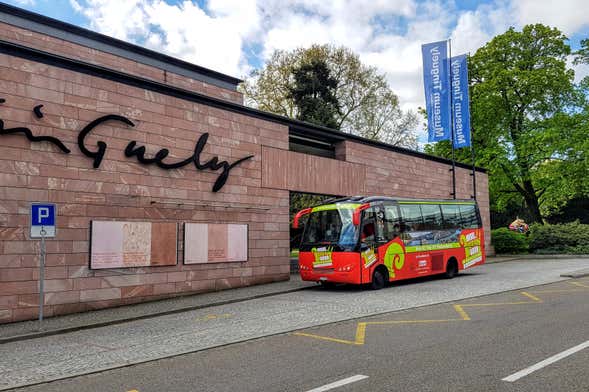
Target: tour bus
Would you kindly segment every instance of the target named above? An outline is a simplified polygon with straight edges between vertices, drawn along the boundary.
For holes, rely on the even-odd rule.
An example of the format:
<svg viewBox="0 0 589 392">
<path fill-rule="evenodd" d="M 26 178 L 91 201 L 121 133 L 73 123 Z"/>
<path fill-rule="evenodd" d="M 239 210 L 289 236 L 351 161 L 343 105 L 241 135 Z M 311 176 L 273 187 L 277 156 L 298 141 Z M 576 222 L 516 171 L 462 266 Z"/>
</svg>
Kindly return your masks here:
<svg viewBox="0 0 589 392">
<path fill-rule="evenodd" d="M 302 210 L 296 214 L 293 226 L 297 228 L 304 225 L 299 251 L 299 268 L 302 279 L 306 281 L 315 281 L 327 286 L 335 283 L 368 284 L 374 289 L 380 289 L 388 282 L 436 274 L 442 274 L 451 279 L 461 270 L 485 263 L 484 235 L 478 206 L 474 200 L 427 200 L 356 196 L 332 200 L 320 205 Z"/>
</svg>

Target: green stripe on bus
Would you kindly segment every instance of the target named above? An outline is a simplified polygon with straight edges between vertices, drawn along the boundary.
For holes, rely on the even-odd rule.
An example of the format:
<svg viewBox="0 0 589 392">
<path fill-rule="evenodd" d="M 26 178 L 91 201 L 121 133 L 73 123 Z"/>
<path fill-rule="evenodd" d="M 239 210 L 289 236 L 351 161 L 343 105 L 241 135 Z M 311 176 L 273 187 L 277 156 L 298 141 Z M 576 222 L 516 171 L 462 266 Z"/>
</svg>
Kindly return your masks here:
<svg viewBox="0 0 589 392">
<path fill-rule="evenodd" d="M 318 206 L 313 208 L 312 211 L 313 212 L 332 210 L 341 209 L 354 209 L 360 206 L 362 204 L 352 203 L 338 203 L 340 204 L 335 203 L 337 204 L 333 204 Z"/>
<path fill-rule="evenodd" d="M 433 201 L 431 202 L 403 201 L 399 201 L 398 204 L 421 204 L 436 205 L 440 204 L 447 205 L 475 205 L 475 203 L 473 202 L 437 202 Z"/>
<path fill-rule="evenodd" d="M 435 244 L 426 245 L 412 246 L 407 246 L 406 248 L 406 252 L 408 253 L 426 251 L 439 250 L 455 248 L 459 248 L 460 244 L 456 242 L 455 243 Z"/>
</svg>

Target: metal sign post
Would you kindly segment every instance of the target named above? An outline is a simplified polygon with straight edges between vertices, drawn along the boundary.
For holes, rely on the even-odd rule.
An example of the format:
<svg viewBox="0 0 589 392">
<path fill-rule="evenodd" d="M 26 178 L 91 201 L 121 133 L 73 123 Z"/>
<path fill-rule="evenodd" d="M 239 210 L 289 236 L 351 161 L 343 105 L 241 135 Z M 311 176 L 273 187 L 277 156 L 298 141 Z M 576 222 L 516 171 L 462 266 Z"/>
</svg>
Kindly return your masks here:
<svg viewBox="0 0 589 392">
<path fill-rule="evenodd" d="M 48 204 L 35 203 L 31 204 L 30 219 L 31 224 L 30 229 L 30 239 L 41 238 L 39 269 L 39 330 L 41 330 L 42 326 L 44 307 L 44 284 L 45 272 L 46 250 L 46 244 L 45 239 L 55 237 L 56 233 L 56 206 L 53 204 Z"/>
<path fill-rule="evenodd" d="M 44 288 L 45 266 L 45 254 L 46 256 L 45 238 L 46 232 L 42 226 L 40 232 L 41 238 L 40 261 L 39 284 L 39 328 L 41 331 L 42 327 L 44 305 Z"/>
</svg>

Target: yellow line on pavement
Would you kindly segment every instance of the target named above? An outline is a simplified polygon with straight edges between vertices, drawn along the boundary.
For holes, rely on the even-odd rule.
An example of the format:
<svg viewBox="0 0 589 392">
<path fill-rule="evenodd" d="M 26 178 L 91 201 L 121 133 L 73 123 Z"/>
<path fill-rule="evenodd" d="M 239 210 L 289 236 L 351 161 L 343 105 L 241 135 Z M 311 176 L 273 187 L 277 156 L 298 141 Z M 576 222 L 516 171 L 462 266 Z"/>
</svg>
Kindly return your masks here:
<svg viewBox="0 0 589 392">
<path fill-rule="evenodd" d="M 544 302 L 541 299 L 527 292 L 523 291 L 522 290 L 521 294 L 531 299 L 536 302 L 540 302 L 538 303 Z"/>
<path fill-rule="evenodd" d="M 587 289 L 581 288 L 577 288 L 579 289 L 562 289 L 548 290 L 536 291 L 533 293 L 537 294 L 556 293 L 568 293 L 583 292 L 587 292 Z"/>
<path fill-rule="evenodd" d="M 471 320 L 469 316 L 464 310 L 462 306 L 463 305 L 454 305 L 454 308 L 458 314 L 463 318 L 461 319 L 467 321 Z"/>
<path fill-rule="evenodd" d="M 570 282 L 571 284 L 581 287 L 585 288 L 589 288 L 589 286 L 579 282 Z"/>
<path fill-rule="evenodd" d="M 366 327 L 367 323 L 361 322 L 359 322 L 357 327 L 355 344 L 359 345 L 363 345 L 365 342 Z"/>
<path fill-rule="evenodd" d="M 316 339 L 329 341 L 339 343 L 350 345 L 360 345 L 365 344 L 363 340 L 360 344 L 355 341 L 340 339 L 324 336 L 305 333 L 300 332 L 296 332 L 292 335 L 307 337 Z"/>
<path fill-rule="evenodd" d="M 367 321 L 358 323 L 354 341 L 300 332 L 293 333 L 293 335 L 301 336 L 350 345 L 365 345 L 366 329 L 368 325 L 378 326 L 383 325 L 421 324 L 442 323 L 461 321 L 471 321 L 469 314 L 463 309 L 466 307 L 490 307 L 501 306 L 524 305 L 544 303 L 542 299 L 526 291 L 522 291 L 518 293 L 531 300 L 529 301 L 500 302 L 494 303 L 477 303 L 455 304 L 453 306 L 454 310 L 460 315 L 460 319 L 437 319 L 415 320 L 398 320 L 376 321 Z M 578 289 L 571 290 L 550 290 L 542 292 L 570 292 L 585 291 Z M 589 286 L 585 286 L 581 284 L 576 285 L 589 288 Z M 574 284 L 577 282 L 571 282 Z M 541 292 L 535 292 L 536 294 Z"/>
<path fill-rule="evenodd" d="M 383 325 L 406 324 L 421 324 L 436 323 L 440 323 L 458 321 L 462 321 L 465 319 L 463 318 L 459 319 L 443 319 L 421 320 L 397 320 L 383 321 L 367 322 L 364 324 L 371 325 Z"/>
</svg>

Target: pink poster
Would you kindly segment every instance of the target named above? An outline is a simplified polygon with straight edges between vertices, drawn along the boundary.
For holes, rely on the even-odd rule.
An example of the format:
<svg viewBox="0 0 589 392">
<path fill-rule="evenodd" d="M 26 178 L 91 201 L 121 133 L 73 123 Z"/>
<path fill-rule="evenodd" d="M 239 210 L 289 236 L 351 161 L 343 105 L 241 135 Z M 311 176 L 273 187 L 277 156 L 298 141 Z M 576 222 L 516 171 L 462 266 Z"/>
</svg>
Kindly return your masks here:
<svg viewBox="0 0 589 392">
<path fill-rule="evenodd" d="M 212 263 L 219 262 L 240 262 L 247 261 L 248 249 L 248 240 L 247 225 L 241 224 L 219 224 L 185 223 L 184 264 Z"/>
<path fill-rule="evenodd" d="M 175 223 L 127 222 L 104 221 L 92 221 L 90 265 L 91 269 L 123 268 L 151 266 L 156 265 L 175 265 L 177 250 L 177 229 Z"/>
</svg>

